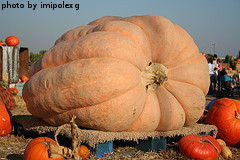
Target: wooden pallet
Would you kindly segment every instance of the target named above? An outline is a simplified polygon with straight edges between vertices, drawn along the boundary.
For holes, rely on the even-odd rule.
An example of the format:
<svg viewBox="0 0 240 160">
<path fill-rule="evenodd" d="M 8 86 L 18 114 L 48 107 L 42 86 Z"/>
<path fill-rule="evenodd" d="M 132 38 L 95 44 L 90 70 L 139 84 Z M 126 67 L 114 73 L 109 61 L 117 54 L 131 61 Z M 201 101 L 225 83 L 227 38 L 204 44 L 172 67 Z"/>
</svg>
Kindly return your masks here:
<svg viewBox="0 0 240 160">
<path fill-rule="evenodd" d="M 152 132 L 107 132 L 81 128 L 81 141 L 86 145 L 87 145 L 91 152 L 96 153 L 96 157 L 102 157 L 103 155 L 113 151 L 114 145 L 118 141 L 122 141 L 123 143 L 128 142 L 134 142 L 134 147 L 140 150 L 145 152 L 149 151 L 153 151 L 166 150 L 167 148 L 167 140 L 172 137 L 189 135 L 192 134 L 207 134 L 216 137 L 217 132 L 217 128 L 213 125 L 196 124 L 189 127 L 183 127 L 182 129 L 173 131 L 161 132 L 156 131 Z M 41 135 L 47 136 L 54 139 L 55 132 L 57 129 L 57 127 L 51 126 L 44 122 L 40 119 L 30 115 L 19 115 L 14 117 L 14 131 L 15 135 L 22 136 L 22 135 L 26 136 L 27 134 L 33 136 L 43 136 Z M 64 130 L 60 133 L 71 141 L 70 126 Z"/>
</svg>

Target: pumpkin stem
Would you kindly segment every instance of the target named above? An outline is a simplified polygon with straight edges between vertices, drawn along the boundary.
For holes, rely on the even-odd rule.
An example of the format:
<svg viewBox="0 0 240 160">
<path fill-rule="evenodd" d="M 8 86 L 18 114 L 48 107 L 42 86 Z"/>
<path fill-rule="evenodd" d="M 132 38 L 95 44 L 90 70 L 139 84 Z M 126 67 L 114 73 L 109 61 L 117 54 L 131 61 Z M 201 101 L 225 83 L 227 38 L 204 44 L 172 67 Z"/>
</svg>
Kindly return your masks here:
<svg viewBox="0 0 240 160">
<path fill-rule="evenodd" d="M 217 151 L 217 152 L 219 156 L 220 152 L 218 148 L 215 146 L 217 145 L 215 145 L 208 139 L 201 139 L 200 141 L 206 142 L 206 141 L 210 143 Z"/>
<path fill-rule="evenodd" d="M 235 115 L 236 119 L 240 120 L 240 113 L 239 115 L 238 110 L 235 110 L 236 117 Z"/>
<path fill-rule="evenodd" d="M 142 71 L 142 81 L 143 83 L 146 87 L 146 89 L 154 90 L 158 88 L 158 87 L 163 85 L 166 80 L 167 82 L 167 75 L 168 69 L 163 65 L 159 63 L 156 63 L 150 62 L 148 66 L 146 67 L 144 71 Z"/>
</svg>

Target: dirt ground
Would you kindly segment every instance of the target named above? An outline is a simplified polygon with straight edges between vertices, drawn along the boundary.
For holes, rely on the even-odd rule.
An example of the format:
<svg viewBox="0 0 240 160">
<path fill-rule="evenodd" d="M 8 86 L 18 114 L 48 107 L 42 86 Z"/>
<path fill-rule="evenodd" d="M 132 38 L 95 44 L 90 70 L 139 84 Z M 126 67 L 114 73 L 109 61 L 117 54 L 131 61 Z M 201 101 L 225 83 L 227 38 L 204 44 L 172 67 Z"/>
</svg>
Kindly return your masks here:
<svg viewBox="0 0 240 160">
<path fill-rule="evenodd" d="M 108 154 L 101 158 L 97 158 L 94 153 L 90 155 L 88 159 L 129 159 L 133 160 L 148 159 L 187 159 L 184 155 L 179 152 L 178 145 L 178 141 L 175 140 L 177 139 L 168 139 L 167 148 L 167 150 L 163 150 L 156 152 L 142 152 L 133 147 L 129 146 L 120 146 L 114 147 L 114 148 L 113 152 Z M 22 136 L 19 137 L 14 135 L 14 131 L 12 133 L 4 137 L 0 137 L 0 160 L 22 160 L 23 154 L 27 144 L 33 139 Z M 11 111 L 13 115 L 28 115 L 30 114 L 26 109 L 25 103 L 24 102 L 21 97 L 22 96 L 18 96 L 16 97 L 17 107 L 15 108 Z M 230 147 L 231 152 L 232 150 L 234 160 L 240 159 L 240 148 L 239 148 Z M 207 104 L 212 100 L 216 98 L 212 96 L 211 96 L 206 96 L 206 104 Z M 220 155 L 218 159 L 223 159 Z"/>
</svg>

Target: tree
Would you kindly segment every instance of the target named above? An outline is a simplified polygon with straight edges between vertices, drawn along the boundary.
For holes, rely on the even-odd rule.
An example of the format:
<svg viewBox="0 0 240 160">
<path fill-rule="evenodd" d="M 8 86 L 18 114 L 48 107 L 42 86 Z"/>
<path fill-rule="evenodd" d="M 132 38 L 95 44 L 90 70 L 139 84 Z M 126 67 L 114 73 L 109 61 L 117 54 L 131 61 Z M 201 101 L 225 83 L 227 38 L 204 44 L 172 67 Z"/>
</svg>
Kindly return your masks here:
<svg viewBox="0 0 240 160">
<path fill-rule="evenodd" d="M 42 55 L 43 55 L 48 51 L 46 50 L 41 50 L 39 53 Z"/>
<path fill-rule="evenodd" d="M 231 63 L 233 59 L 231 55 L 227 54 L 225 57 L 225 61 L 223 62 L 227 63 Z"/>
<path fill-rule="evenodd" d="M 42 50 L 38 53 L 36 53 L 30 52 L 30 58 L 29 56 L 30 59 L 29 64 L 30 66 L 36 61 L 40 59 L 47 51 L 48 50 Z"/>
</svg>

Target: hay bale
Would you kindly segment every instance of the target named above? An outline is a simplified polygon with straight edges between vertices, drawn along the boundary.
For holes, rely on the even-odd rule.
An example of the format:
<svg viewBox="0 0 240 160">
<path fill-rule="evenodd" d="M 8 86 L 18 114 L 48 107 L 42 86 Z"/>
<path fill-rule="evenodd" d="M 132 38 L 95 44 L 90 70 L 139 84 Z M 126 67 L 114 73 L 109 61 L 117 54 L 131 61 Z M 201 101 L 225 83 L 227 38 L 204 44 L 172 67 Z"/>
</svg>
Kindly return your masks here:
<svg viewBox="0 0 240 160">
<path fill-rule="evenodd" d="M 16 107 L 21 108 L 26 108 L 26 104 L 21 95 L 14 95 L 15 103 L 16 103 Z"/>
<path fill-rule="evenodd" d="M 228 63 L 222 63 L 222 67 L 225 68 L 229 68 L 230 66 L 230 64 Z"/>
</svg>

